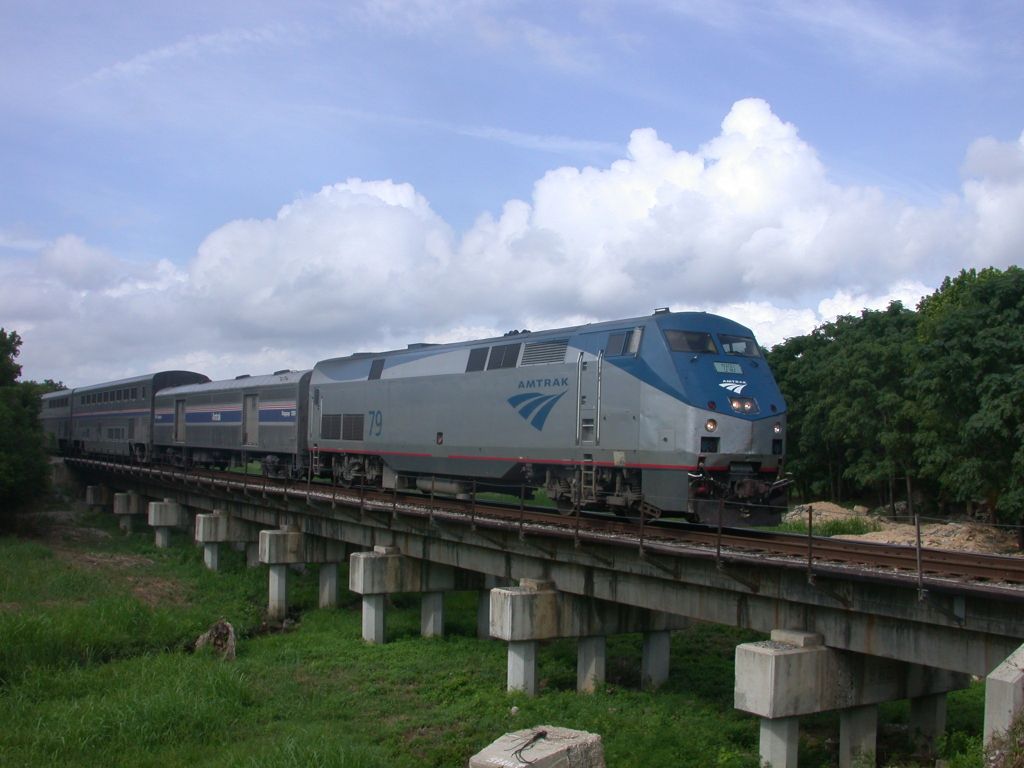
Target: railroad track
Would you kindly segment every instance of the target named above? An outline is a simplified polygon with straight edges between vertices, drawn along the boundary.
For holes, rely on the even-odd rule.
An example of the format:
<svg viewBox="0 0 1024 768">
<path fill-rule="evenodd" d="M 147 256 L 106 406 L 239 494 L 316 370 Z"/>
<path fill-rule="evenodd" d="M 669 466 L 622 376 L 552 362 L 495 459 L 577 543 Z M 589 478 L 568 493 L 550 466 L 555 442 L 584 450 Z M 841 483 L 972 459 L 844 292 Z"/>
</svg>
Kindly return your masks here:
<svg viewBox="0 0 1024 768">
<path fill-rule="evenodd" d="M 168 482 L 207 486 L 250 495 L 298 499 L 317 504 L 357 508 L 365 512 L 428 517 L 474 526 L 518 529 L 521 535 L 541 535 L 616 546 L 633 546 L 657 555 L 713 557 L 725 564 L 736 561 L 773 560 L 773 564 L 806 568 L 809 574 L 840 568 L 852 575 L 885 576 L 902 583 L 916 581 L 919 590 L 940 583 L 946 590 L 960 581 L 970 591 L 1024 591 L 1024 557 L 994 555 L 773 532 L 750 529 L 717 529 L 685 523 L 665 524 L 586 514 L 562 515 L 532 507 L 438 497 L 415 493 L 405 493 L 273 479 L 236 473 L 205 470 L 187 471 L 98 461 L 91 459 L 68 459 L 73 462 L 110 471 L 147 476 Z"/>
</svg>

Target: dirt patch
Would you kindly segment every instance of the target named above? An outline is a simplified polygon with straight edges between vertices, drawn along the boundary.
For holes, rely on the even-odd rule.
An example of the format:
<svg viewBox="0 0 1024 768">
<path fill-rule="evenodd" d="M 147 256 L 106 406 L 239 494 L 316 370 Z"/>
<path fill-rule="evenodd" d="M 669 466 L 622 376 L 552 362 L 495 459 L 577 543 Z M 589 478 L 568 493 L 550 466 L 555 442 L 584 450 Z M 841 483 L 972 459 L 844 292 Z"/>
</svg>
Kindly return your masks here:
<svg viewBox="0 0 1024 768">
<path fill-rule="evenodd" d="M 62 561 L 80 569 L 94 571 L 104 571 L 115 574 L 129 586 L 134 596 L 142 602 L 151 607 L 170 604 L 186 604 L 185 591 L 179 583 L 166 579 L 133 572 L 154 565 L 153 559 L 138 555 L 96 552 L 90 552 L 56 546 L 51 546 L 55 556 Z"/>
<path fill-rule="evenodd" d="M 972 523 L 951 523 L 926 524 L 921 526 L 921 542 L 923 547 L 930 548 L 1007 555 L 1024 556 L 1017 546 L 1017 539 L 1015 533 L 989 526 Z M 881 521 L 882 530 L 859 535 L 841 535 L 834 538 L 877 542 L 912 546 L 916 546 L 916 531 L 913 525 Z"/>
<path fill-rule="evenodd" d="M 784 522 L 798 522 L 807 523 L 809 514 L 813 513 L 813 522 L 827 522 L 837 520 L 847 520 L 854 518 L 867 516 L 869 510 L 865 507 L 856 507 L 851 510 L 834 503 L 825 501 L 816 501 L 797 506 L 784 516 Z"/>
</svg>

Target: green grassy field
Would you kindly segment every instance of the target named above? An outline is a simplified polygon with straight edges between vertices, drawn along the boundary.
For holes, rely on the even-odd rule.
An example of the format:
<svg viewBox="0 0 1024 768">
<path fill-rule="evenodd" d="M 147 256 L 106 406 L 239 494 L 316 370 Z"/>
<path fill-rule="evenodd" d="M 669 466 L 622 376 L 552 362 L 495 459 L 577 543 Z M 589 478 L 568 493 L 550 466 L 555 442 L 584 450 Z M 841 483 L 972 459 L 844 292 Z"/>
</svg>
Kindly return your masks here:
<svg viewBox="0 0 1024 768">
<path fill-rule="evenodd" d="M 154 549 L 151 533 L 122 536 L 111 515 L 83 517 L 76 525 L 41 526 L 33 536 L 0 540 L 0 765 L 225 766 L 465 766 L 470 756 L 506 732 L 547 723 L 601 733 L 609 766 L 757 766 L 758 722 L 732 709 L 734 647 L 760 635 L 708 625 L 698 625 L 673 636 L 670 681 L 657 694 L 638 691 L 641 636 L 609 637 L 607 684 L 595 695 L 576 695 L 575 642 L 544 643 L 538 658 L 542 695 L 532 699 L 504 692 L 506 645 L 475 638 L 475 594 L 455 594 L 446 600 L 446 638 L 420 639 L 418 598 L 398 596 L 388 614 L 388 645 L 370 647 L 360 640 L 359 598 L 343 591 L 339 609 L 316 610 L 317 570 L 290 578 L 289 598 L 297 623 L 285 633 L 265 626 L 266 569 L 245 569 L 243 554 L 223 549 L 219 574 L 204 570 L 199 549 L 177 533 L 172 550 Z M 983 703 L 980 686 L 950 697 L 949 720 L 953 734 L 943 749 L 953 768 L 982 765 L 977 745 Z M 802 722 L 801 766 L 833 766 L 838 725 L 835 715 L 824 715 Z M 221 616 L 232 622 L 240 636 L 237 660 L 226 663 L 212 653 L 190 651 L 195 638 Z M 907 719 L 905 703 L 883 707 L 881 722 L 898 724 L 882 733 L 887 765 L 911 765 L 897 725 Z"/>
</svg>

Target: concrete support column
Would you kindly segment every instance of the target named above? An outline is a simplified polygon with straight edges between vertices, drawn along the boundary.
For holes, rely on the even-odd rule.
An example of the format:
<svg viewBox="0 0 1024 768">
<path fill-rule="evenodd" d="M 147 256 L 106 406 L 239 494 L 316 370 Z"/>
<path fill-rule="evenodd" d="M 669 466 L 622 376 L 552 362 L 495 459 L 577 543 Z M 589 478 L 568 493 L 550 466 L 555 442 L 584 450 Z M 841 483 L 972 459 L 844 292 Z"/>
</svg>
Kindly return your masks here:
<svg viewBox="0 0 1024 768">
<path fill-rule="evenodd" d="M 385 610 L 385 602 L 386 596 L 382 594 L 363 595 L 362 602 L 362 637 L 365 642 L 376 644 L 384 644 L 386 635 Z"/>
<path fill-rule="evenodd" d="M 259 532 L 259 561 L 270 566 L 270 595 L 268 607 L 269 618 L 277 620 L 283 619 L 287 611 L 285 582 L 289 566 L 302 565 L 313 563 L 328 565 L 334 564 L 334 587 L 336 604 L 337 578 L 336 563 L 345 557 L 345 543 L 308 535 L 296 530 L 264 530 Z M 323 599 L 324 571 L 329 573 L 331 569 L 321 569 L 321 600 Z"/>
<path fill-rule="evenodd" d="M 477 637 L 480 639 L 490 639 L 490 595 L 489 590 L 485 590 L 478 593 L 477 602 Z"/>
<path fill-rule="evenodd" d="M 219 567 L 219 545 L 216 543 L 207 543 L 203 545 L 204 564 L 210 571 L 217 571 Z"/>
<path fill-rule="evenodd" d="M 821 636 L 802 631 L 774 630 L 768 642 L 742 644 L 736 648 L 735 707 L 761 717 L 761 760 L 773 767 L 795 764 L 796 719 L 802 715 L 834 710 L 840 710 L 840 767 L 854 766 L 858 756 L 875 753 L 877 729 L 877 704 L 884 701 L 903 699 L 922 699 L 969 686 L 969 675 L 829 648 L 823 645 Z"/>
<path fill-rule="evenodd" d="M 377 545 L 372 552 L 356 552 L 350 557 L 349 590 L 363 596 L 363 624 L 364 638 L 369 642 L 384 642 L 384 595 L 399 593 L 422 593 L 421 631 L 424 636 L 441 636 L 443 632 L 443 592 L 461 588 L 478 588 L 480 583 L 479 575 L 472 579 L 470 584 L 458 585 L 454 569 L 403 555 L 396 546 Z"/>
<path fill-rule="evenodd" d="M 605 680 L 606 672 L 606 639 L 604 634 L 579 638 L 577 645 L 577 692 L 593 693 Z"/>
<path fill-rule="evenodd" d="M 688 620 L 682 617 L 564 593 L 557 590 L 553 582 L 533 579 L 521 579 L 518 587 L 495 588 L 490 591 L 490 635 L 509 642 L 509 670 L 513 669 L 514 643 L 568 637 L 578 638 L 578 690 L 591 691 L 605 679 L 606 655 L 606 639 L 607 635 L 634 632 L 654 633 L 661 639 L 653 640 L 652 648 L 662 647 L 667 649 L 668 630 L 688 626 Z M 509 679 L 509 690 L 518 689 L 518 684 Z M 648 658 L 653 667 L 654 655 Z"/>
<path fill-rule="evenodd" d="M 910 733 L 915 745 L 916 750 L 919 754 L 931 755 L 935 753 L 939 740 L 945 732 L 946 725 L 947 695 L 942 693 L 914 698 L 910 699 Z"/>
<path fill-rule="evenodd" d="M 147 513 L 149 526 L 155 528 L 155 546 L 159 548 L 166 548 L 170 546 L 171 529 L 175 527 L 186 527 L 189 523 L 189 518 L 184 508 L 172 499 L 167 498 L 162 501 L 149 502 Z"/>
<path fill-rule="evenodd" d="M 219 544 L 227 544 L 244 549 L 248 546 L 252 546 L 254 555 L 258 562 L 258 549 L 259 527 L 233 517 L 216 509 L 213 513 L 197 515 L 195 519 L 195 541 L 204 546 L 204 560 L 210 570 L 218 570 Z"/>
<path fill-rule="evenodd" d="M 671 635 L 670 629 L 643 633 L 643 642 L 641 678 L 641 685 L 645 688 L 657 688 L 667 682 L 669 674 Z"/>
<path fill-rule="evenodd" d="M 333 608 L 338 606 L 338 563 L 328 563 L 320 565 L 319 578 L 319 608 Z"/>
<path fill-rule="evenodd" d="M 985 746 L 989 746 L 995 738 L 1002 736 L 1009 730 L 1015 718 L 1024 712 L 1024 644 L 986 677 L 984 726 L 983 730 Z"/>
<path fill-rule="evenodd" d="M 429 592 L 423 594 L 421 600 L 421 636 L 426 637 L 442 637 L 444 633 L 444 592 Z"/>
<path fill-rule="evenodd" d="M 115 493 L 113 496 L 113 512 L 117 516 L 120 530 L 126 533 L 133 533 L 134 525 L 134 517 L 140 514 L 140 498 L 137 493 L 131 492 L 129 493 Z"/>
<path fill-rule="evenodd" d="M 877 736 L 877 704 L 840 710 L 839 768 L 852 768 L 861 761 L 865 761 L 874 766 Z"/>
<path fill-rule="evenodd" d="M 270 619 L 279 621 L 284 619 L 287 614 L 287 594 L 288 566 L 284 564 L 271 564 L 269 568 L 269 582 L 268 615 Z"/>
<path fill-rule="evenodd" d="M 508 643 L 507 666 L 507 688 L 508 692 L 517 691 L 522 691 L 531 696 L 535 696 L 537 692 L 537 641 L 513 641 Z"/>
<path fill-rule="evenodd" d="M 111 499 L 110 490 L 104 486 L 100 485 L 90 485 L 86 487 L 85 503 L 93 511 L 101 511 L 111 504 Z"/>
<path fill-rule="evenodd" d="M 797 768 L 799 717 L 786 717 L 774 719 L 762 718 L 760 722 L 759 754 L 761 764 L 776 768 Z"/>
</svg>

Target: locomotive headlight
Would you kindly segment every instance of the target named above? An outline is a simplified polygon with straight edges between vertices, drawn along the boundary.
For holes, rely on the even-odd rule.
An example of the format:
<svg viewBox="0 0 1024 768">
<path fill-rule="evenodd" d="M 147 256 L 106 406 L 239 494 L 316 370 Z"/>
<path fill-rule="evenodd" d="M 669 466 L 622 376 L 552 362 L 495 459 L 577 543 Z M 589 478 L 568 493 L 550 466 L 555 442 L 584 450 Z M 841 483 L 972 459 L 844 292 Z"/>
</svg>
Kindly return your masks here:
<svg viewBox="0 0 1024 768">
<path fill-rule="evenodd" d="M 714 432 L 717 428 L 717 423 L 715 419 L 708 418 L 705 424 L 706 431 L 710 432 Z"/>
<path fill-rule="evenodd" d="M 728 400 L 733 411 L 742 414 L 755 414 L 759 412 L 757 404 L 753 398 L 745 397 L 733 397 Z"/>
<path fill-rule="evenodd" d="M 781 434 L 782 432 L 782 425 L 780 422 L 776 422 L 773 426 L 773 432 L 776 434 Z"/>
</svg>

